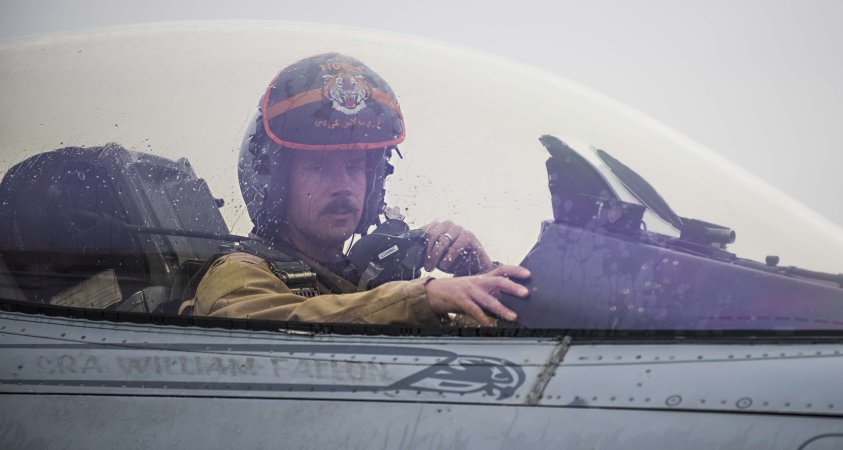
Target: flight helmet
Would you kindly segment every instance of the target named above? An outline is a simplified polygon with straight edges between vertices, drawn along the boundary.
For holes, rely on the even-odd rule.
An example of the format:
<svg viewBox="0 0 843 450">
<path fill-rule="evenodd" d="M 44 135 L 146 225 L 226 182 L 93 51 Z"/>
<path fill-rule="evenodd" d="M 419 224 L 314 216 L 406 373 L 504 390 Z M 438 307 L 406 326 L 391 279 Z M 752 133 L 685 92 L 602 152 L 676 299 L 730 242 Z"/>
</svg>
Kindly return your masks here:
<svg viewBox="0 0 843 450">
<path fill-rule="evenodd" d="M 379 222 L 378 216 L 384 209 L 384 181 L 392 172 L 389 156 L 405 138 L 404 120 L 396 98 L 386 81 L 359 60 L 337 53 L 326 53 L 303 59 L 281 70 L 270 83 L 261 100 L 257 112 L 253 114 L 241 145 L 238 164 L 238 175 L 241 192 L 255 228 L 252 232 L 265 237 L 274 236 L 284 217 L 288 188 L 288 152 L 322 150 L 336 151 L 355 150 L 368 150 L 366 196 L 361 218 L 354 232 L 364 235 L 370 227 Z"/>
</svg>

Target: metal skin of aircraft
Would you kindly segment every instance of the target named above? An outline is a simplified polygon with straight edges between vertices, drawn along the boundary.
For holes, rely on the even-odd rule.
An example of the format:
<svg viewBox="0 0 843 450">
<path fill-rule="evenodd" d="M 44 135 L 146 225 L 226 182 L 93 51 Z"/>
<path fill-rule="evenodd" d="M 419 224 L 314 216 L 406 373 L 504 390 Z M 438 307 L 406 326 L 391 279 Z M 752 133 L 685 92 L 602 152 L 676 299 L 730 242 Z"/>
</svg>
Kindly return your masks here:
<svg viewBox="0 0 843 450">
<path fill-rule="evenodd" d="M 843 447 L 843 286 L 839 269 L 843 264 L 843 231 L 764 183 L 650 119 L 580 87 L 508 61 L 412 37 L 339 27 L 263 22 L 150 24 L 0 42 L 0 158 L 3 178 L 0 187 L 0 448 L 230 448 L 545 448 L 830 449 Z M 251 228 L 236 181 L 237 149 L 257 97 L 277 70 L 303 57 L 328 51 L 351 54 L 375 68 L 396 89 L 409 133 L 387 188 L 388 204 L 402 206 L 412 229 L 440 216 L 453 219 L 475 232 L 493 257 L 530 268 L 529 299 L 501 298 L 519 313 L 519 321 L 488 329 L 286 322 L 177 316 L 187 275 L 226 242 L 236 241 Z M 376 231 L 358 241 L 398 247 L 413 236 Z"/>
</svg>

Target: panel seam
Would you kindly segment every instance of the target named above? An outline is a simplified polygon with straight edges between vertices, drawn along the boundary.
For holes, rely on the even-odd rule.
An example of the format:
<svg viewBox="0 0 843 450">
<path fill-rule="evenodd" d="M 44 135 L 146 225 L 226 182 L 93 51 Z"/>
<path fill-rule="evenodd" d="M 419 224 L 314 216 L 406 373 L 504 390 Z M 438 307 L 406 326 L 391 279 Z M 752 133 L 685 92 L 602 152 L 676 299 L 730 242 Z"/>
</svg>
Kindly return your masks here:
<svg viewBox="0 0 843 450">
<path fill-rule="evenodd" d="M 549 357 L 542 370 L 537 377 L 536 381 L 526 397 L 525 404 L 530 406 L 537 405 L 541 398 L 548 384 L 553 376 L 555 376 L 558 366 L 562 363 L 569 348 L 572 340 L 570 336 L 565 336 L 554 348 Z"/>
</svg>

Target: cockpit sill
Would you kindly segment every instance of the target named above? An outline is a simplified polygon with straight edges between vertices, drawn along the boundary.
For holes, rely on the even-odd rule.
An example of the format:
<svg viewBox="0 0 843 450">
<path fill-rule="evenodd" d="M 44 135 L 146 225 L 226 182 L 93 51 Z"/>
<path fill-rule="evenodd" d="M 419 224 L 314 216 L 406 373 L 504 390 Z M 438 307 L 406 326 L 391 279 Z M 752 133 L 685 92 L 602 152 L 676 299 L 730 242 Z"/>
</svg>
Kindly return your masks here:
<svg viewBox="0 0 843 450">
<path fill-rule="evenodd" d="M 598 344 L 633 344 L 637 345 L 656 344 L 786 344 L 843 343 L 843 330 L 834 329 L 824 330 L 684 329 L 669 330 L 665 329 L 583 329 L 527 328 L 504 325 L 495 327 L 407 326 L 397 325 L 321 323 L 187 316 L 92 309 L 35 303 L 4 298 L 0 298 L 0 311 L 16 315 L 37 316 L 74 319 L 86 322 L 102 322 L 189 328 L 218 329 L 257 332 L 274 332 L 299 336 L 323 336 L 331 335 L 435 337 L 505 338 L 520 339 L 561 339 L 568 337 L 583 345 Z M 2 326 L 0 333 L 8 333 Z"/>
</svg>

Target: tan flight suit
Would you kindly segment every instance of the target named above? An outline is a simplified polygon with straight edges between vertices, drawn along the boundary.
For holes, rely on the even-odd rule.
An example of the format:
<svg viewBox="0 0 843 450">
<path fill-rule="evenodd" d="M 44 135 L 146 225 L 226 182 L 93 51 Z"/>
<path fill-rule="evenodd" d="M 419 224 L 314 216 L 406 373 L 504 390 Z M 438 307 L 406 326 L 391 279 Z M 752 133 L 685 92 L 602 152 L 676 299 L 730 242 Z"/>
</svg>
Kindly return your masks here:
<svg viewBox="0 0 843 450">
<path fill-rule="evenodd" d="M 440 325 L 440 318 L 430 309 L 425 296 L 425 282 L 430 278 L 424 278 L 408 281 L 389 282 L 368 291 L 345 294 L 330 294 L 320 283 L 319 290 L 328 294 L 308 298 L 294 294 L 271 270 L 267 261 L 259 257 L 245 253 L 231 253 L 221 257 L 213 263 L 197 287 L 195 298 L 184 302 L 180 309 L 180 314 L 192 306 L 192 315 L 217 317 L 261 319 L 287 321 L 414 325 Z"/>
</svg>

